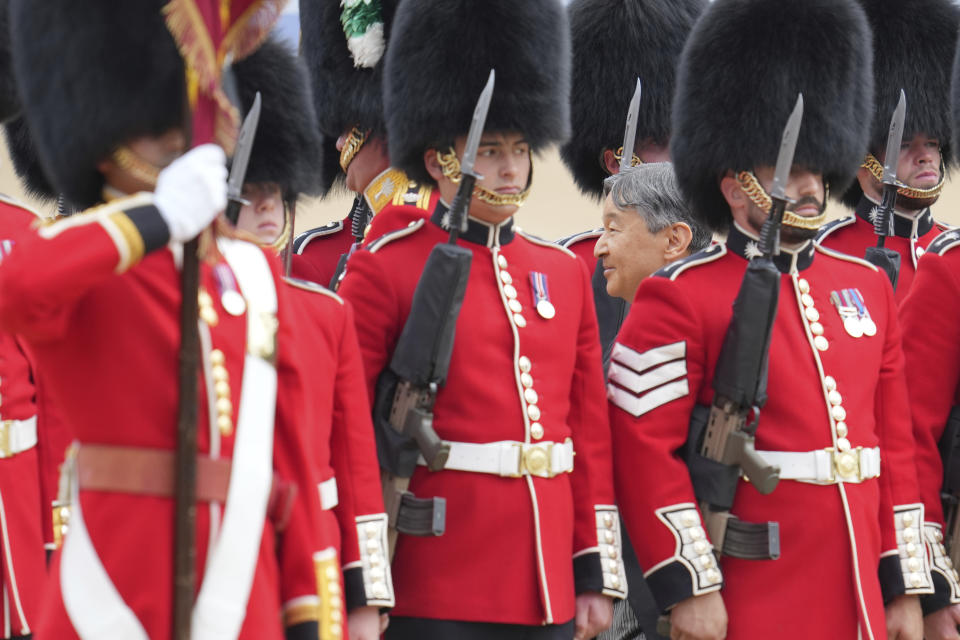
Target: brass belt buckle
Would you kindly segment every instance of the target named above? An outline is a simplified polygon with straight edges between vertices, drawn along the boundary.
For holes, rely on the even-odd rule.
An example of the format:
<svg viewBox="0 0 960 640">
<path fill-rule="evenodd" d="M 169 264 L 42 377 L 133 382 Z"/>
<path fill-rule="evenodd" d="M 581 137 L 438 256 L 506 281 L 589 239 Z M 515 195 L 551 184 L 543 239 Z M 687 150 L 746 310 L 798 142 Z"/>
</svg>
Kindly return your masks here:
<svg viewBox="0 0 960 640">
<path fill-rule="evenodd" d="M 8 458 L 13 455 L 11 441 L 11 435 L 13 420 L 3 420 L 0 424 L 0 458 Z"/>
<path fill-rule="evenodd" d="M 841 452 L 833 451 L 835 472 L 842 480 L 861 482 L 863 481 L 862 471 L 860 463 L 860 454 L 863 447 L 858 447 L 847 451 Z"/>
<path fill-rule="evenodd" d="M 533 445 L 528 447 L 523 454 L 523 460 L 524 466 L 529 473 L 540 477 L 549 478 L 553 477 L 553 471 L 551 468 L 551 456 L 553 443 L 549 443 L 544 445 Z"/>
</svg>

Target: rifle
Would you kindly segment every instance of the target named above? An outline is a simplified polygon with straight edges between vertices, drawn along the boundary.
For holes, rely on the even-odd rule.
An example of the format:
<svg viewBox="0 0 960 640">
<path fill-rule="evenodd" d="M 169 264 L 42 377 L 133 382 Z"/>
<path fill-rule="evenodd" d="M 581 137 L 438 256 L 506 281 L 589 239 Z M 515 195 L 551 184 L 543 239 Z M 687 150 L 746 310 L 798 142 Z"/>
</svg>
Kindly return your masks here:
<svg viewBox="0 0 960 640">
<path fill-rule="evenodd" d="M 408 490 L 409 483 L 421 455 L 431 472 L 443 469 L 450 452 L 450 445 L 439 438 L 433 427 L 433 408 L 438 391 L 446 380 L 455 337 L 456 324 L 465 295 L 472 259 L 471 251 L 456 244 L 459 234 L 466 229 L 468 209 L 477 177 L 473 168 L 494 85 L 494 72 L 492 71 L 475 109 L 464 153 L 462 179 L 449 212 L 450 237 L 447 243 L 436 244 L 431 251 L 414 293 L 410 312 L 388 367 L 380 374 L 375 391 L 374 422 L 385 504 L 389 520 L 389 545 L 392 558 L 398 533 L 417 535 L 442 535 L 445 524 L 445 499 L 438 497 L 427 499 L 415 498 Z"/>
<path fill-rule="evenodd" d="M 688 457 L 691 462 L 691 476 L 707 530 L 718 552 L 740 558 L 775 558 L 779 556 L 779 532 L 777 523 L 756 524 L 743 522 L 729 513 L 741 472 L 763 494 L 771 493 L 779 482 L 779 468 L 764 461 L 753 447 L 761 409 L 765 405 L 770 342 L 778 305 L 780 274 L 772 258 L 778 254 L 780 227 L 787 202 L 786 189 L 802 119 L 803 103 L 801 94 L 784 129 L 771 192 L 772 203 L 770 213 L 761 230 L 760 245 L 761 255 L 749 263 L 733 306 L 733 315 L 720 352 L 713 378 L 714 400 L 705 418 L 705 408 L 698 407 L 692 418 Z"/>
<path fill-rule="evenodd" d="M 901 89 L 899 101 L 891 119 L 884 161 L 882 196 L 880 205 L 873 220 L 875 233 L 877 237 L 877 246 L 866 248 L 865 259 L 885 272 L 896 290 L 901 260 L 899 253 L 884 246 L 886 237 L 893 234 L 893 216 L 899 184 L 897 180 L 897 171 L 905 119 L 905 92 Z"/>
</svg>

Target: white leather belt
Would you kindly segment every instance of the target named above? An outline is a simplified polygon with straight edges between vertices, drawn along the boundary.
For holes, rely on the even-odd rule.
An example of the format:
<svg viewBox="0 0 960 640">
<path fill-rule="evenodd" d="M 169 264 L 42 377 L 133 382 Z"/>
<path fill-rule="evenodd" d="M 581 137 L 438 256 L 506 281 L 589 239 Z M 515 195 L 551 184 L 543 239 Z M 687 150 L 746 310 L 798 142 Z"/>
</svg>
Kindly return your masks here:
<svg viewBox="0 0 960 640">
<path fill-rule="evenodd" d="M 829 448 L 806 452 L 756 451 L 766 462 L 780 467 L 780 479 L 817 484 L 833 484 L 839 482 L 857 483 L 880 476 L 880 448 L 867 448 L 857 447 L 843 452 Z"/>
<path fill-rule="evenodd" d="M 323 510 L 330 510 L 337 506 L 339 502 L 338 497 L 338 491 L 336 477 L 332 477 L 318 484 L 318 488 L 321 506 Z"/>
<path fill-rule="evenodd" d="M 562 473 L 572 472 L 574 455 L 572 440 L 568 438 L 562 443 L 550 442 L 526 443 L 514 441 L 501 441 L 489 443 L 473 443 L 451 442 L 450 453 L 444 469 L 497 475 L 503 477 L 519 477 L 526 475 L 550 478 Z M 427 465 L 422 457 L 417 461 L 421 465 Z"/>
<path fill-rule="evenodd" d="M 25 451 L 37 445 L 37 416 L 24 420 L 6 420 L 0 421 L 0 459 L 8 458 Z"/>
</svg>

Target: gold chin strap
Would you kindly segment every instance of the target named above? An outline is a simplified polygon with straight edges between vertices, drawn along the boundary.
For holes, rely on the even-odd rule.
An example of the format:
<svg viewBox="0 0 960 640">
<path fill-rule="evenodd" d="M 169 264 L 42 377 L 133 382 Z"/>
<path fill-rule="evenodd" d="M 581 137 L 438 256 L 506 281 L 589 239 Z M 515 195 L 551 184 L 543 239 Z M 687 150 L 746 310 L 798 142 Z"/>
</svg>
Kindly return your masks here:
<svg viewBox="0 0 960 640">
<path fill-rule="evenodd" d="M 146 161 L 126 146 L 121 146 L 112 153 L 112 160 L 124 171 L 136 180 L 155 188 L 160 169 Z"/>
<path fill-rule="evenodd" d="M 526 188 L 518 194 L 500 194 L 489 190 L 479 185 L 474 186 L 473 195 L 479 200 L 493 206 L 521 206 L 529 195 L 533 174 L 532 156 L 531 159 L 531 169 Z M 437 158 L 444 176 L 456 185 L 461 181 L 462 175 L 460 161 L 452 147 L 446 154 L 438 151 Z"/>
<path fill-rule="evenodd" d="M 364 144 L 367 138 L 368 132 L 364 132 L 355 127 L 350 130 L 350 132 L 341 151 L 339 162 L 343 171 L 346 172 L 348 167 Z"/>
<path fill-rule="evenodd" d="M 940 172 L 940 176 L 938 184 L 927 189 L 911 187 L 898 182 L 898 187 L 897 191 L 898 195 L 915 200 L 925 200 L 938 198 L 941 193 L 944 183 L 944 172 L 941 165 Z M 883 164 L 873 155 L 868 153 L 865 158 L 864 162 L 861 166 L 867 169 L 878 182 L 882 182 L 883 176 Z"/>
<path fill-rule="evenodd" d="M 278 252 L 282 251 L 287 245 L 289 241 L 291 220 L 291 216 L 287 206 L 284 203 L 284 224 L 279 236 L 278 236 L 276 240 L 268 245 L 270 248 Z"/>
<path fill-rule="evenodd" d="M 618 164 L 622 161 L 623 153 L 623 146 L 620 146 L 614 153 L 614 157 Z M 631 166 L 635 167 L 645 163 L 634 153 L 631 162 Z M 605 162 L 604 164 L 601 157 L 601 164 L 603 164 L 606 171 Z"/>
<path fill-rule="evenodd" d="M 759 182 L 753 173 L 749 171 L 742 171 L 737 176 L 737 180 L 742 190 L 755 205 L 763 211 L 769 212 L 772 206 L 772 199 Z M 789 211 L 784 211 L 782 224 L 793 228 L 805 230 L 818 230 L 828 217 L 825 211 L 816 216 L 810 217 L 801 216 Z"/>
</svg>

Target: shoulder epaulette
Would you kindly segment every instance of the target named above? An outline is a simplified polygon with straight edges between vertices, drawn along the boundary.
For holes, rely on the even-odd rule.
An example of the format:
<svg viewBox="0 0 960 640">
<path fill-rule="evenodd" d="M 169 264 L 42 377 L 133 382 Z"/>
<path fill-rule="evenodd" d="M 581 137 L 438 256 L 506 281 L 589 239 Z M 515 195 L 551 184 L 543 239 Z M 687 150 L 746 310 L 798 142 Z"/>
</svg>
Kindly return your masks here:
<svg viewBox="0 0 960 640">
<path fill-rule="evenodd" d="M 30 206 L 23 202 L 11 196 L 1 193 L 0 194 L 0 202 L 1 202 L 20 208 L 42 220 L 47 219 Z"/>
<path fill-rule="evenodd" d="M 291 286 L 314 293 L 325 295 L 332 298 L 342 305 L 344 302 L 342 298 L 332 291 L 314 282 L 298 278 L 284 276 L 283 280 Z"/>
<path fill-rule="evenodd" d="M 385 234 L 369 245 L 368 251 L 374 253 L 389 243 L 411 235 L 424 226 L 426 219 L 421 219 L 410 222 L 407 227 L 390 232 Z"/>
<path fill-rule="evenodd" d="M 654 276 L 663 277 L 674 280 L 682 273 L 690 268 L 711 262 L 718 259 L 726 254 L 726 245 L 722 243 L 717 243 L 709 246 L 694 254 L 682 259 L 678 260 L 663 267 L 653 274 Z"/>
<path fill-rule="evenodd" d="M 515 233 L 534 244 L 558 250 L 571 257 L 576 259 L 576 254 L 564 246 L 561 245 L 530 234 L 514 226 Z"/>
<path fill-rule="evenodd" d="M 822 246 L 819 242 L 814 242 L 815 250 L 828 256 L 841 260 L 867 267 L 878 272 L 878 268 L 873 264 L 862 258 L 860 258 Z"/>
<path fill-rule="evenodd" d="M 339 232 L 344 228 L 343 220 L 338 220 L 323 226 L 308 230 L 300 234 L 294 239 L 293 248 L 294 252 L 299 255 L 312 240 Z"/>
<path fill-rule="evenodd" d="M 557 241 L 557 244 L 568 248 L 572 245 L 583 240 L 587 240 L 600 237 L 603 232 L 603 228 L 599 228 L 581 232 L 568 236 Z"/>
<path fill-rule="evenodd" d="M 944 232 L 937 236 L 928 246 L 926 250 L 927 253 L 934 253 L 938 255 L 942 255 L 956 246 L 960 245 L 960 230 L 953 229 Z"/>
<path fill-rule="evenodd" d="M 412 206 L 425 211 L 428 210 L 433 188 L 410 179 L 402 170 L 391 167 L 375 177 L 363 192 L 366 201 L 374 214 L 380 213 L 387 205 L 400 206 Z"/>
<path fill-rule="evenodd" d="M 819 244 L 828 236 L 835 231 L 854 223 L 857 217 L 853 215 L 848 215 L 832 221 L 823 226 L 818 232 L 814 241 Z"/>
<path fill-rule="evenodd" d="M 958 227 L 949 224 L 935 219 L 934 223 L 936 228 L 942 232 L 946 232 L 958 229 Z"/>
</svg>

